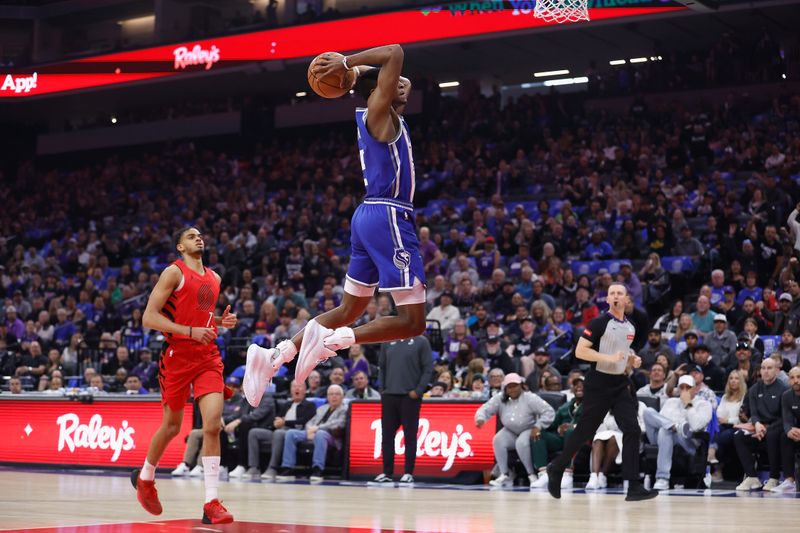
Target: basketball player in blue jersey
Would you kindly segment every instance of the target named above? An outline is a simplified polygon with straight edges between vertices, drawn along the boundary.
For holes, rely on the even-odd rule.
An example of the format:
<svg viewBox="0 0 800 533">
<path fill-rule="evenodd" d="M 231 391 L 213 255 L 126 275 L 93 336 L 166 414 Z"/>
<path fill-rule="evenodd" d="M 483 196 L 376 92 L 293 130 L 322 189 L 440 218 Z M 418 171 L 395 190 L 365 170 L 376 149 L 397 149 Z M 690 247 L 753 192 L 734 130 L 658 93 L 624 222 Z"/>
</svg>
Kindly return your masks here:
<svg viewBox="0 0 800 533">
<path fill-rule="evenodd" d="M 357 141 L 366 190 L 365 198 L 353 215 L 351 227 L 351 257 L 344 288 L 345 294 L 341 305 L 313 319 L 292 339 L 281 342 L 274 349 L 264 349 L 256 345 L 249 346 L 243 386 L 246 398 L 251 405 L 257 406 L 269 382 L 280 367 L 299 354 L 294 378 L 302 383 L 318 363 L 355 343 L 376 343 L 416 337 L 425 330 L 425 276 L 414 224 L 413 201 L 415 190 L 415 176 L 409 129 L 402 116 L 411 88 L 411 81 L 401 76 L 404 54 L 400 45 L 388 45 L 371 49 L 349 56 L 333 53 L 323 54 L 311 71 L 319 78 L 334 74 L 339 76 L 343 87 L 349 82 L 367 101 L 367 108 L 356 108 Z M 382 317 L 354 329 L 347 327 L 361 317 L 376 290 L 392 293 L 399 315 Z M 409 393 L 415 401 L 416 392 Z M 381 65 L 377 69 L 366 65 Z"/>
</svg>

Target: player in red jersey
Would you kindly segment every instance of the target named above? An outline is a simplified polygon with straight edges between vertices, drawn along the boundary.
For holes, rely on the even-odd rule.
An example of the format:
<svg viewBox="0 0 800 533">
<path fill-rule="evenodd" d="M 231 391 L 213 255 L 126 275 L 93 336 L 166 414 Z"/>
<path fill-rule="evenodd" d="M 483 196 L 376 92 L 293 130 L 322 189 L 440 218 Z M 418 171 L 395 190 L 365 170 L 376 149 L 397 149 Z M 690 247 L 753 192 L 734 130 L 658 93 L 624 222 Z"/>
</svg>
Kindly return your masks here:
<svg viewBox="0 0 800 533">
<path fill-rule="evenodd" d="M 187 227 L 175 233 L 175 244 L 182 257 L 164 270 L 150 295 L 142 321 L 144 327 L 163 332 L 165 339 L 161 353 L 159 372 L 163 409 L 162 424 L 152 438 L 143 467 L 132 472 L 131 480 L 137 491 L 137 498 L 145 510 L 155 515 L 161 514 L 162 508 L 155 486 L 155 469 L 169 442 L 180 432 L 185 406 L 190 394 L 190 385 L 201 412 L 203 423 L 203 463 L 206 495 L 202 522 L 207 524 L 230 523 L 234 519 L 218 499 L 220 452 L 219 434 L 223 407 L 223 364 L 215 341 L 218 325 L 228 328 L 236 327 L 237 319 L 228 306 L 221 316 L 213 316 L 220 290 L 220 276 L 203 265 L 204 240 L 197 228 Z"/>
</svg>

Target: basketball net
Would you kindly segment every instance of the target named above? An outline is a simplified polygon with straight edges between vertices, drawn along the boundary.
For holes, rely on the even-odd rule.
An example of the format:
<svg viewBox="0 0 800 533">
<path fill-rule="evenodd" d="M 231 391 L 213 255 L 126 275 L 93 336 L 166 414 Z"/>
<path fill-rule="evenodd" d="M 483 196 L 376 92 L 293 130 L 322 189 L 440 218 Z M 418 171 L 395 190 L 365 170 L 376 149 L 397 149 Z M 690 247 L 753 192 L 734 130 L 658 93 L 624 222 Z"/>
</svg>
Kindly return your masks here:
<svg viewBox="0 0 800 533">
<path fill-rule="evenodd" d="M 589 21 L 588 4 L 588 0 L 536 0 L 534 16 L 549 22 L 563 23 L 568 22 L 577 22 L 582 20 Z"/>
</svg>

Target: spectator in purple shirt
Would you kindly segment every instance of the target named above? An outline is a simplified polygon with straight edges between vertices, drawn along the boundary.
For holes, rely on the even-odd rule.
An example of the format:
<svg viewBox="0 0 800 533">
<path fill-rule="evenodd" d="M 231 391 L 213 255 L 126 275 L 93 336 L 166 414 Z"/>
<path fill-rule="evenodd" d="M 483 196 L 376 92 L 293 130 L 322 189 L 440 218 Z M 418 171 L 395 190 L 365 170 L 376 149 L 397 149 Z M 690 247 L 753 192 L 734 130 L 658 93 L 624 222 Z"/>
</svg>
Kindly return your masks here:
<svg viewBox="0 0 800 533">
<path fill-rule="evenodd" d="M 139 377 L 135 375 L 129 375 L 126 379 L 124 386 L 125 392 L 130 395 L 131 394 L 148 394 L 149 392 L 142 384 Z"/>
<path fill-rule="evenodd" d="M 468 343 L 473 351 L 477 349 L 477 339 L 472 335 L 467 327 L 466 323 L 463 319 L 459 319 L 454 324 L 452 332 L 448 337 L 444 345 L 444 351 L 451 360 L 458 354 L 461 343 Z"/>
<path fill-rule="evenodd" d="M 757 273 L 753 271 L 748 271 L 746 275 L 745 287 L 740 290 L 737 296 L 736 301 L 737 304 L 742 305 L 747 297 L 752 298 L 756 303 L 762 300 L 763 289 L 757 286 Z"/>
<path fill-rule="evenodd" d="M 349 358 L 344 361 L 346 369 L 345 378 L 345 383 L 349 385 L 352 383 L 352 378 L 359 372 L 364 372 L 367 377 L 370 373 L 369 363 L 364 355 L 362 347 L 360 344 L 353 344 L 349 349 Z"/>
<path fill-rule="evenodd" d="M 724 286 L 725 278 L 725 274 L 723 270 L 719 269 L 716 269 L 711 272 L 711 291 L 712 295 L 710 301 L 713 308 L 724 301 L 725 284 Z"/>
<path fill-rule="evenodd" d="M 530 268 L 532 268 L 534 272 L 538 270 L 538 263 L 529 255 L 529 245 L 526 243 L 521 243 L 518 250 L 518 254 L 514 256 L 508 261 L 509 275 L 513 278 L 518 278 L 526 260 Z"/>
<path fill-rule="evenodd" d="M 429 278 L 439 273 L 439 266 L 443 257 L 438 247 L 434 242 L 430 240 L 430 230 L 426 227 L 421 227 L 419 231 L 419 249 L 422 256 L 426 276 Z"/>
<path fill-rule="evenodd" d="M 67 311 L 63 308 L 59 308 L 57 311 L 57 319 L 58 321 L 55 327 L 53 338 L 55 342 L 65 345 L 69 343 L 69 341 L 73 334 L 77 332 L 77 328 L 71 321 L 67 320 Z"/>
<path fill-rule="evenodd" d="M 609 258 L 613 256 L 613 249 L 610 243 L 604 239 L 605 235 L 605 230 L 601 229 L 596 229 L 591 236 L 591 242 L 586 247 L 584 255 L 584 258 L 588 260 L 597 260 Z"/>
<path fill-rule="evenodd" d="M 17 311 L 14 306 L 8 305 L 5 310 L 6 318 L 6 324 L 8 329 L 8 333 L 12 333 L 17 339 L 22 339 L 26 330 L 24 322 L 17 316 Z"/>
<path fill-rule="evenodd" d="M 335 307 L 339 306 L 341 302 L 341 298 L 333 292 L 333 284 L 327 283 L 323 285 L 322 293 L 318 299 L 317 310 L 321 312 L 325 310 L 325 300 L 332 300 Z"/>
<path fill-rule="evenodd" d="M 81 290 L 79 294 L 79 300 L 77 306 L 77 308 L 81 310 L 85 316 L 90 317 L 94 315 L 95 309 L 94 305 L 90 300 L 90 296 L 89 292 L 85 290 Z"/>
<path fill-rule="evenodd" d="M 631 263 L 627 260 L 620 261 L 620 270 L 617 277 L 618 281 L 624 284 L 627 289 L 628 293 L 633 301 L 640 304 L 642 300 L 642 285 L 637 275 L 633 272 Z"/>
<path fill-rule="evenodd" d="M 152 353 L 150 349 L 145 347 L 140 349 L 138 354 L 139 362 L 130 372 L 130 376 L 138 376 L 143 387 L 147 389 L 157 389 L 157 382 L 156 377 L 158 373 L 158 365 L 152 361 Z"/>
</svg>

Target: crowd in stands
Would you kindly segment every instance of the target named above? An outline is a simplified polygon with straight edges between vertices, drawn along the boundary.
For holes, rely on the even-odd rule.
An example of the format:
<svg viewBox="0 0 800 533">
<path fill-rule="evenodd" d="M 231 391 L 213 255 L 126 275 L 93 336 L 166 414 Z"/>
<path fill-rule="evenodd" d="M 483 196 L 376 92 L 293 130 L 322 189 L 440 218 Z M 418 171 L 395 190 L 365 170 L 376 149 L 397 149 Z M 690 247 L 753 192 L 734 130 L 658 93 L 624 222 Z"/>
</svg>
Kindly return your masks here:
<svg viewBox="0 0 800 533">
<path fill-rule="evenodd" d="M 646 92 L 723 86 L 732 84 L 772 82 L 780 80 L 787 71 L 787 63 L 799 61 L 797 57 L 787 57 L 786 50 L 790 51 L 789 56 L 797 55 L 797 42 L 789 46 L 783 45 L 766 28 L 747 35 L 724 32 L 713 45 L 701 49 L 680 52 L 662 50 L 656 45 L 648 62 L 613 68 L 600 68 L 593 62 L 586 72 L 589 82 L 589 92 L 593 94 L 628 94 L 632 91 Z"/>
<path fill-rule="evenodd" d="M 223 99 L 183 100 L 168 104 L 143 108 L 138 106 L 130 109 L 118 109 L 111 113 L 99 113 L 93 116 L 81 116 L 65 120 L 63 126 L 63 131 L 77 131 L 108 127 L 119 124 L 120 126 L 167 120 L 178 120 L 190 117 L 236 111 L 247 105 L 246 101 L 230 98 Z"/>
<path fill-rule="evenodd" d="M 783 92 L 770 101 L 731 100 L 699 111 L 652 109 L 640 98 L 621 116 L 585 111 L 581 95 L 524 96 L 501 107 L 499 97 L 437 98 L 426 101 L 426 117 L 413 117 L 418 207 L 416 218 L 428 286 L 429 330 L 436 370 L 427 397 L 490 399 L 514 384 L 541 395 L 564 392 L 568 412 L 542 406 L 531 419 L 552 436 L 528 447 L 531 483 L 544 455 L 556 451 L 580 404 L 579 383 L 584 369 L 571 351 L 586 324 L 606 310 L 605 294 L 611 282 L 623 282 L 631 297 L 628 312 L 638 331 L 634 346 L 644 363 L 632 376 L 640 394 L 659 401 L 643 414 L 642 426 L 659 447 L 698 449 L 694 434 L 709 427 L 704 401 L 716 414 L 709 458 L 745 471 L 747 487 L 756 488 L 748 450 L 765 447 L 771 470 L 782 465 L 781 405 L 760 400 L 763 390 L 780 397 L 796 370 L 800 329 L 800 184 L 800 95 Z M 141 312 L 161 269 L 177 257 L 169 236 L 174 229 L 191 223 L 203 233 L 208 251 L 204 261 L 224 279 L 218 307 L 230 305 L 240 321 L 235 331 L 222 331 L 219 340 L 228 375 L 243 363 L 242 348 L 252 341 L 269 347 L 299 331 L 310 317 L 339 305 L 349 252 L 349 222 L 364 187 L 351 127 L 318 135 L 290 135 L 230 153 L 185 142 L 131 158 L 112 154 L 92 165 L 48 170 L 24 161 L 0 192 L 0 283 L 5 298 L 0 313 L 0 366 L 11 390 L 61 391 L 73 387 L 133 394 L 155 392 L 160 334 L 142 329 Z M 328 398 L 330 408 L 348 397 L 375 397 L 378 393 L 375 346 L 358 346 L 321 366 L 302 387 L 309 398 Z M 597 446 L 596 484 L 618 450 L 611 419 L 605 444 Z M 271 465 L 275 473 L 292 467 L 291 445 L 310 429 L 299 422 L 285 432 L 282 463 Z M 379 293 L 358 324 L 394 312 L 390 296 Z M 223 436 L 254 426 L 229 422 Z M 235 464 L 247 470 L 257 467 L 244 455 Z M 287 380 L 275 395 L 296 394 Z M 659 482 L 670 468 L 659 456 Z M 274 414 L 263 429 L 277 432 Z M 675 432 L 686 421 L 692 431 Z M 319 447 L 332 443 L 321 435 Z"/>
</svg>

